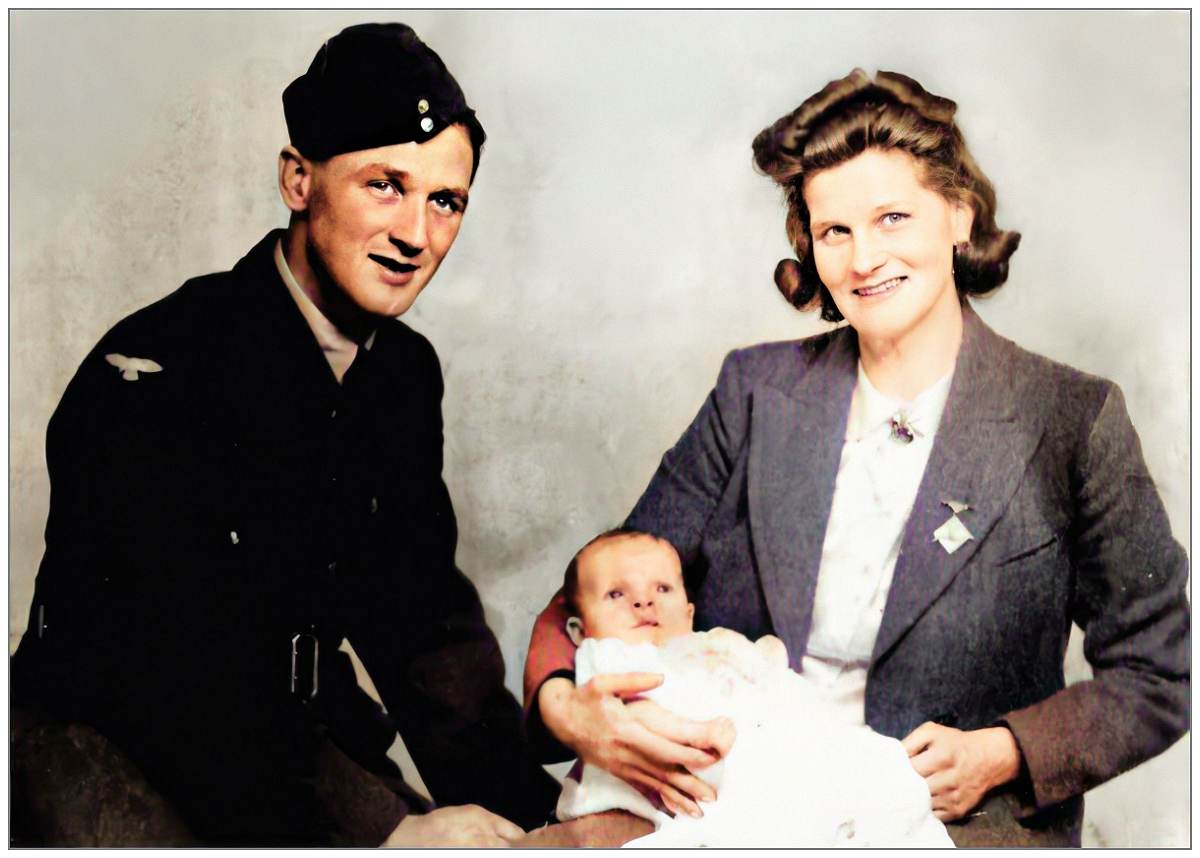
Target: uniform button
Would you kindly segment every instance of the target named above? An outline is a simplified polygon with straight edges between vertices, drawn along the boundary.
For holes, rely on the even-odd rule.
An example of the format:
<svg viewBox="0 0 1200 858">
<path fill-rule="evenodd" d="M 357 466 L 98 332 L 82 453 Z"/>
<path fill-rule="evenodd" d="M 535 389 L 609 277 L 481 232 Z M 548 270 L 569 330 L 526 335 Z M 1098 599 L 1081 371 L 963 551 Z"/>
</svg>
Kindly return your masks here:
<svg viewBox="0 0 1200 858">
<path fill-rule="evenodd" d="M 237 545 L 239 542 L 239 534 L 235 531 L 230 531 L 230 540 L 233 545 Z"/>
<path fill-rule="evenodd" d="M 330 478 L 332 483 L 336 483 L 338 479 L 336 475 L 334 475 Z"/>
<path fill-rule="evenodd" d="M 333 409 L 330 414 L 330 418 L 333 419 L 337 417 L 337 409 Z"/>
<path fill-rule="evenodd" d="M 327 569 L 330 574 L 335 574 L 337 567 L 337 561 L 333 561 L 328 564 Z"/>
<path fill-rule="evenodd" d="M 378 510 L 378 501 L 376 497 L 372 497 L 370 500 L 370 513 L 375 514 Z"/>
<path fill-rule="evenodd" d="M 421 129 L 427 133 L 433 129 L 434 125 L 433 121 L 430 117 L 425 117 L 420 121 L 420 125 Z"/>
</svg>

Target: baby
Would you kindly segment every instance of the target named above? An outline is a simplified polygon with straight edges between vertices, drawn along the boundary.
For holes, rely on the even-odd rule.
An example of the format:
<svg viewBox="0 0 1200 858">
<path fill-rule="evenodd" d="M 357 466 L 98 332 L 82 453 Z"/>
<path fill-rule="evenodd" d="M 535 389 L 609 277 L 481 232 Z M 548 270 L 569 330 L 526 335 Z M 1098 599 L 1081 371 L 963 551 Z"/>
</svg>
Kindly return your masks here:
<svg viewBox="0 0 1200 858">
<path fill-rule="evenodd" d="M 577 647 L 575 682 L 580 685 L 603 673 L 648 672 L 663 674 L 664 683 L 644 695 L 679 715 L 702 720 L 723 716 L 734 721 L 738 737 L 726 759 L 695 774 L 716 788 L 720 797 L 698 818 L 668 815 L 657 800 L 593 765 L 576 766 L 566 780 L 556 811 L 562 820 L 620 807 L 654 822 L 657 831 L 626 845 L 641 847 L 835 846 L 946 847 L 954 845 L 932 812 L 926 782 L 912 769 L 901 743 L 835 717 L 814 686 L 789 668 L 785 645 L 769 635 L 754 643 L 727 628 L 693 633 L 694 608 L 685 589 L 679 557 L 670 543 L 643 532 L 609 531 L 591 541 L 570 561 L 563 588 L 572 617 L 566 627 Z"/>
</svg>

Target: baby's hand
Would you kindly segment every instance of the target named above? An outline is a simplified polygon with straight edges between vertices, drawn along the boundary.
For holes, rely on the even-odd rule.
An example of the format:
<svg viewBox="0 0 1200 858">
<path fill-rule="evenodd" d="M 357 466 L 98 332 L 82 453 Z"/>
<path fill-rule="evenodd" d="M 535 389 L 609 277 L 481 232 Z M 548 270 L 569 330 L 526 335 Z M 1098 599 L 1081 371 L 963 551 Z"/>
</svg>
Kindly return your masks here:
<svg viewBox="0 0 1200 858">
<path fill-rule="evenodd" d="M 761 655 L 771 666 L 784 668 L 788 667 L 789 661 L 787 650 L 782 640 L 773 635 L 766 635 L 755 641 L 755 646 Z"/>
</svg>

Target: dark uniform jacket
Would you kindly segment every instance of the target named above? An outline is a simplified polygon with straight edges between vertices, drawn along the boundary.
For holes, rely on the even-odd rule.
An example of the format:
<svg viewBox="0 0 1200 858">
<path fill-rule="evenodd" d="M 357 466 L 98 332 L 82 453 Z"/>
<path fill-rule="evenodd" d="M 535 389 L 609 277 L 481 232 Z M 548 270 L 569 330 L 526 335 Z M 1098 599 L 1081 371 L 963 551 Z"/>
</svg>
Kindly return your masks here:
<svg viewBox="0 0 1200 858">
<path fill-rule="evenodd" d="M 322 821 L 312 797 L 313 749 L 327 738 L 372 772 L 397 773 L 385 754 L 398 729 L 438 804 L 479 803 L 528 828 L 543 822 L 554 802 L 554 782 L 522 754 L 517 703 L 503 686 L 503 661 L 474 587 L 455 567 L 456 521 L 442 477 L 441 372 L 429 341 L 396 320 L 381 324 L 371 350 L 361 349 L 340 386 L 274 265 L 272 232 L 229 272 L 198 278 L 115 326 L 86 358 L 50 422 L 47 449 L 52 494 L 45 548 L 27 631 L 13 661 L 14 700 L 96 728 L 132 756 L 202 837 L 217 841 L 288 842 L 319 840 Z M 292 690 L 292 637 L 308 633 L 318 641 L 317 695 L 302 702 L 310 676 L 301 639 L 298 694 Z M 387 714 L 357 687 L 348 657 L 337 649 L 344 637 L 355 648 L 380 692 Z M 148 358 L 162 368 L 130 379 L 112 361 Z"/>
<path fill-rule="evenodd" d="M 964 337 L 942 419 L 906 528 L 867 678 L 865 719 L 877 732 L 900 739 L 928 719 L 966 730 L 1006 723 L 1023 752 L 1024 775 L 949 832 L 961 846 L 1079 844 L 1083 792 L 1167 748 L 1189 728 L 1190 666 L 1187 557 L 1174 539 L 1117 386 L 1024 351 L 991 331 L 969 307 L 964 307 Z M 796 668 L 805 652 L 822 549 L 856 376 L 857 340 L 851 328 L 807 340 L 769 344 L 734 352 L 726 359 L 714 390 L 677 444 L 666 455 L 626 524 L 664 536 L 680 550 L 696 606 L 696 628 L 726 626 L 754 638 L 771 632 L 784 640 Z M 553 606 L 539 621 L 526 670 L 527 706 L 547 675 L 569 663 L 570 643 L 554 629 Z M 1096 678 L 1064 688 L 1063 660 L 1072 621 L 1085 631 L 1084 651 Z M 974 538 L 949 554 L 931 536 L 950 516 L 949 499 L 971 505 L 959 517 Z"/>
</svg>

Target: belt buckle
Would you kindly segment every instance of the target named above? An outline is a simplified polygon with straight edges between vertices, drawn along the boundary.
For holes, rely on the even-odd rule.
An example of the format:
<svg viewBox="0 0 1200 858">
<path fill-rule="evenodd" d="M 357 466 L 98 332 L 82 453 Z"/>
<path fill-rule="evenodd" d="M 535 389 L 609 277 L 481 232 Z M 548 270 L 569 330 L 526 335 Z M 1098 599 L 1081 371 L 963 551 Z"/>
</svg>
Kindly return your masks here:
<svg viewBox="0 0 1200 858">
<path fill-rule="evenodd" d="M 318 664 L 319 642 L 315 634 L 309 633 L 298 633 L 291 638 L 291 663 L 290 690 L 292 695 L 304 702 L 312 701 L 318 694 Z"/>
</svg>

